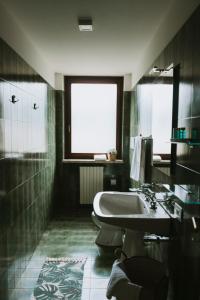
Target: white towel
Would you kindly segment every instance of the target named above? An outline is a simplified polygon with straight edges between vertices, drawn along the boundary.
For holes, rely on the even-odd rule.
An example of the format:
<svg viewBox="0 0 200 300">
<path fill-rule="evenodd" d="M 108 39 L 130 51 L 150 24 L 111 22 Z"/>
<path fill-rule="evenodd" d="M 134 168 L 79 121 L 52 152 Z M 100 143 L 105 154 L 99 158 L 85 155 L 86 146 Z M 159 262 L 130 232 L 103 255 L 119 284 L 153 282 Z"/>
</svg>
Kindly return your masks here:
<svg viewBox="0 0 200 300">
<path fill-rule="evenodd" d="M 153 161 L 161 161 L 162 159 L 160 155 L 153 155 Z"/>
<path fill-rule="evenodd" d="M 141 136 L 137 136 L 136 138 L 135 136 L 135 145 L 133 153 L 131 167 L 130 176 L 133 180 L 138 181 L 139 181 L 140 177 L 140 172 L 141 154 L 141 150 L 142 138 Z"/>
<path fill-rule="evenodd" d="M 107 157 L 106 159 L 106 154 L 97 154 L 99 155 L 94 155 L 94 160 L 97 161 L 95 160 L 102 161 L 106 161 Z"/>
<path fill-rule="evenodd" d="M 111 274 L 107 289 L 107 291 L 106 295 L 109 300 L 113 296 L 114 296 L 119 300 L 125 300 L 123 299 L 130 300 L 139 300 L 139 298 L 142 287 L 133 283 L 131 283 L 125 272 L 123 267 L 124 267 L 123 263 L 119 263 L 118 261 L 115 261 L 113 265 Z"/>
</svg>

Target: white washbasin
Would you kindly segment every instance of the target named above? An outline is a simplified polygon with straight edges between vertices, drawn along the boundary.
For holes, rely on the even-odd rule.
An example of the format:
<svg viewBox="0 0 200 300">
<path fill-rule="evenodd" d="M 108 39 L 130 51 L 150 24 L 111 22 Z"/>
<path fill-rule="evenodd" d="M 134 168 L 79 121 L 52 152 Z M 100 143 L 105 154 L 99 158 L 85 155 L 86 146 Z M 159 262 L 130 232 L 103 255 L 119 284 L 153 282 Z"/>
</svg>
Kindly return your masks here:
<svg viewBox="0 0 200 300">
<path fill-rule="evenodd" d="M 107 215 L 119 215 L 117 216 L 124 215 L 141 214 L 148 213 L 148 207 L 145 202 L 139 195 L 140 194 L 121 193 L 115 192 L 102 192 L 99 196 L 97 202 L 99 204 L 100 208 L 102 214 Z"/>
<path fill-rule="evenodd" d="M 148 203 L 145 199 L 145 197 L 143 194 L 139 194 L 135 192 L 98 192 L 95 197 L 93 204 L 94 212 L 98 219 L 103 222 L 108 224 L 117 226 L 122 228 L 157 234 L 164 235 L 168 235 L 170 231 L 170 218 L 163 208 L 159 204 L 156 210 L 150 209 Z"/>
</svg>

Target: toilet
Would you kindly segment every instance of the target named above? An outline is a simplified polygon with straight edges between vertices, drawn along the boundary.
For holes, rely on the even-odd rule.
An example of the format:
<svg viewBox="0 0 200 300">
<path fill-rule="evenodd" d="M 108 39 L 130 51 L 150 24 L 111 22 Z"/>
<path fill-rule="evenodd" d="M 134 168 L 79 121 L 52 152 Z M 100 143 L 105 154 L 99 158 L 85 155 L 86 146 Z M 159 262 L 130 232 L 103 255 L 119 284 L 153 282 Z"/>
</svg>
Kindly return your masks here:
<svg viewBox="0 0 200 300">
<path fill-rule="evenodd" d="M 98 220 L 93 211 L 91 215 L 91 216 L 94 223 L 99 229 L 99 231 L 96 239 L 95 242 L 98 246 L 106 246 L 117 247 L 121 247 L 123 243 L 123 232 L 122 228 L 115 226 L 110 225 L 102 222 Z"/>
</svg>

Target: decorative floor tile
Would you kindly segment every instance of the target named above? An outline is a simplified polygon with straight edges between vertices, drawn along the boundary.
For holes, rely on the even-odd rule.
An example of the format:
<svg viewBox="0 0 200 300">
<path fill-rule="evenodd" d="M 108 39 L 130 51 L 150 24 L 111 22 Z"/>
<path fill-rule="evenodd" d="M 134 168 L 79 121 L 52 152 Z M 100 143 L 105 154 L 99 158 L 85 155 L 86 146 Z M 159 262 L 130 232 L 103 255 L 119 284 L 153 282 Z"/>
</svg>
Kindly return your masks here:
<svg viewBox="0 0 200 300">
<path fill-rule="evenodd" d="M 107 300 L 106 295 L 106 289 L 91 289 L 90 292 L 90 300 Z"/>
<path fill-rule="evenodd" d="M 98 232 L 97 228 L 92 222 L 90 217 L 82 217 L 78 216 L 50 222 L 50 223 L 33 255 L 31 260 L 27 268 L 18 284 L 18 289 L 15 290 L 13 294 L 13 298 L 8 300 L 29 300 L 32 293 L 35 282 L 39 274 L 46 257 L 88 257 L 84 268 L 84 272 L 82 292 L 82 300 L 106 300 L 106 290 L 114 258 L 113 249 L 107 248 L 102 249 L 96 246 L 95 241 Z"/>
<path fill-rule="evenodd" d="M 15 289 L 14 292 L 13 292 L 11 297 L 10 300 L 29 300 L 32 294 L 33 289 L 32 291 L 32 289 L 28 289 L 22 288 L 24 289 Z"/>
<path fill-rule="evenodd" d="M 17 287 L 15 288 L 20 289 L 33 289 L 35 286 L 37 281 L 37 277 L 32 278 L 24 277 L 25 278 L 21 278 L 17 284 Z"/>
<path fill-rule="evenodd" d="M 41 270 L 41 268 L 27 268 L 25 272 L 22 274 L 22 278 L 34 278 L 36 277 L 37 279 Z"/>
<path fill-rule="evenodd" d="M 89 278 L 85 278 L 84 276 L 83 281 L 83 283 L 82 288 L 85 289 L 90 289 L 91 285 L 91 279 Z"/>
<path fill-rule="evenodd" d="M 108 284 L 108 280 L 109 280 L 108 278 L 104 279 L 105 278 L 92 278 L 91 281 L 91 289 L 106 289 Z"/>
<path fill-rule="evenodd" d="M 82 291 L 82 295 L 81 300 L 89 300 L 90 298 L 90 289 L 83 288 Z"/>
</svg>

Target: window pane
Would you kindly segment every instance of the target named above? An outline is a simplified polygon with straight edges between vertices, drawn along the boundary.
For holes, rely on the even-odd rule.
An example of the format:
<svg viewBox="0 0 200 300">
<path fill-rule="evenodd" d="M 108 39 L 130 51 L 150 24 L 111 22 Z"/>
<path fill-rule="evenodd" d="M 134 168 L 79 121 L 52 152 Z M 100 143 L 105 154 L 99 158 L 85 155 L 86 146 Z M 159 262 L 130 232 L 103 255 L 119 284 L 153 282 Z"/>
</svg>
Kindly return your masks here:
<svg viewBox="0 0 200 300">
<path fill-rule="evenodd" d="M 171 136 L 172 114 L 172 101 L 173 85 L 171 84 L 156 84 L 153 89 L 153 94 L 152 117 L 152 125 L 153 147 L 153 153 L 160 153 L 160 154 L 164 153 L 168 154 L 171 153 L 171 147 L 170 140 Z"/>
<path fill-rule="evenodd" d="M 117 84 L 72 84 L 71 87 L 71 153 L 105 153 L 111 148 L 116 148 L 116 126 L 117 104 Z"/>
</svg>

